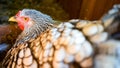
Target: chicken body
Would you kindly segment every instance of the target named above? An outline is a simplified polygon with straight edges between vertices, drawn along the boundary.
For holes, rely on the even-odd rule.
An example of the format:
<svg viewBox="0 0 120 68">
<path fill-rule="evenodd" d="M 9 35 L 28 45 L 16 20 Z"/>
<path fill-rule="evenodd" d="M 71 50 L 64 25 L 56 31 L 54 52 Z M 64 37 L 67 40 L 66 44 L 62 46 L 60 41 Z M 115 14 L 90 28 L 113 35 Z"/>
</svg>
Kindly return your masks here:
<svg viewBox="0 0 120 68">
<path fill-rule="evenodd" d="M 8 52 L 7 56 L 4 61 L 4 66 L 7 66 L 9 68 L 21 68 L 25 67 L 36 68 L 67 68 L 84 67 L 92 67 L 92 59 L 93 49 L 90 42 L 86 39 L 84 34 L 80 31 L 83 27 L 81 28 L 80 26 L 80 29 L 75 26 L 76 25 L 79 23 L 80 25 L 80 20 L 72 20 L 69 22 L 65 22 L 61 24 L 57 27 L 53 27 L 53 28 L 47 30 L 39 35 L 37 38 L 31 39 L 28 41 L 24 43 L 18 45 L 14 47 Z M 87 65 L 85 64 L 88 63 Z M 75 21 L 77 22 L 74 22 Z"/>
</svg>

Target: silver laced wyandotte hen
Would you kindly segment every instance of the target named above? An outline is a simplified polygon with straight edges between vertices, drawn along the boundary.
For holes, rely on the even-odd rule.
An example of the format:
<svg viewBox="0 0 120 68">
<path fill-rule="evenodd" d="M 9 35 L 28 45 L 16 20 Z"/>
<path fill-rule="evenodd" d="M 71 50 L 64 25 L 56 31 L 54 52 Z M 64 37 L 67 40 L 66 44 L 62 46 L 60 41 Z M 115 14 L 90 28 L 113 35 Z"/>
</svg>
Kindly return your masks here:
<svg viewBox="0 0 120 68">
<path fill-rule="evenodd" d="M 15 43 L 11 49 L 8 52 L 2 64 L 3 68 L 93 68 L 93 62 L 94 46 L 91 45 L 93 44 L 97 44 L 106 40 L 108 36 L 108 33 L 104 31 L 111 23 L 112 22 L 95 21 L 91 21 L 76 19 L 69 20 L 68 22 L 63 22 L 57 26 L 52 24 L 55 22 L 50 16 L 49 16 L 33 9 L 24 9 L 20 11 L 15 15 L 16 16 L 10 18 L 9 21 L 16 21 L 22 32 L 18 37 Z"/>
<path fill-rule="evenodd" d="M 20 11 L 14 16 L 9 19 L 11 21 L 16 21 L 21 30 L 23 30 L 21 34 L 18 37 L 15 43 L 11 49 L 8 52 L 5 58 L 4 58 L 2 66 L 6 68 L 66 68 L 87 67 L 91 67 L 92 65 L 92 55 L 93 51 L 92 47 L 90 43 L 85 37 L 83 33 L 74 25 L 80 20 L 70 21 L 73 23 L 67 22 L 65 22 L 56 27 L 56 26 L 53 25 L 54 22 L 51 17 L 38 11 L 31 9 L 24 9 Z M 96 33 L 96 31 L 94 31 L 90 34 Z M 98 25 L 98 26 L 102 28 L 102 26 Z M 85 25 L 84 23 L 83 26 Z M 82 25 L 80 28 L 81 29 Z M 99 31 L 101 31 L 100 29 Z"/>
</svg>

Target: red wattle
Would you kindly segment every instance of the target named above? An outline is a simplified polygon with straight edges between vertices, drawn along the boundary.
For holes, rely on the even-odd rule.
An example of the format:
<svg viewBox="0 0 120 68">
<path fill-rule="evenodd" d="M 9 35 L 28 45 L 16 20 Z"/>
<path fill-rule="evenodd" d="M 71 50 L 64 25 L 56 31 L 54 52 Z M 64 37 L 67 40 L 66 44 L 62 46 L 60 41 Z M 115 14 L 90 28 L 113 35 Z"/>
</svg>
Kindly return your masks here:
<svg viewBox="0 0 120 68">
<path fill-rule="evenodd" d="M 18 24 L 19 28 L 22 30 L 24 30 L 24 26 L 20 24 Z"/>
</svg>

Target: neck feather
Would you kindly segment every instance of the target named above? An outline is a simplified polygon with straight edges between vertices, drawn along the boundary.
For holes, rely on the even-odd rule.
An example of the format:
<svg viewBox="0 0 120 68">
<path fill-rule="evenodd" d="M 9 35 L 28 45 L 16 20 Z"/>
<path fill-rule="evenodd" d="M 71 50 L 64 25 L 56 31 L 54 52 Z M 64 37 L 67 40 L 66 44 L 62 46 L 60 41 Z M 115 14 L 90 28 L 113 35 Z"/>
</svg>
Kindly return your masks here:
<svg viewBox="0 0 120 68">
<path fill-rule="evenodd" d="M 18 37 L 16 41 L 17 44 L 15 45 L 27 42 L 29 42 L 30 39 L 34 39 L 40 35 L 41 33 L 46 31 L 46 30 L 51 28 L 52 27 L 54 26 L 50 23 L 45 23 L 40 25 L 38 24 L 34 24 L 36 25 L 31 26 L 31 28 L 25 29 L 23 31 Z"/>
</svg>

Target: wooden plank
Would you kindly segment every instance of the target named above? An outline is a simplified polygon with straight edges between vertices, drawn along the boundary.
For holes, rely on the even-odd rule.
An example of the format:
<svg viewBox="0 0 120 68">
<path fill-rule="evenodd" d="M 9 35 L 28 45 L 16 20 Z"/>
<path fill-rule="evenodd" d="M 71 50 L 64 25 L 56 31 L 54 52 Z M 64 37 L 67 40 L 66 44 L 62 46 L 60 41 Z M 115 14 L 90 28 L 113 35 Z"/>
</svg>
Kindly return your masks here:
<svg viewBox="0 0 120 68">
<path fill-rule="evenodd" d="M 93 20 L 98 20 L 99 19 L 113 7 L 113 5 L 117 3 L 118 4 L 119 3 L 120 5 L 120 0 L 90 0 L 90 2 L 87 1 L 89 0 L 84 0 L 82 3 L 82 7 L 80 13 L 80 17 L 78 18 L 82 19 Z"/>
<path fill-rule="evenodd" d="M 107 0 L 96 0 L 96 1 L 93 12 L 92 13 L 91 12 L 92 16 L 90 20 L 96 20 L 100 19 L 103 15 L 104 13 L 104 9 L 106 9 L 106 6 Z"/>
<path fill-rule="evenodd" d="M 86 0 L 83 0 L 80 12 L 79 18 L 82 19 L 91 19 L 92 15 L 91 13 L 93 12 L 96 0 L 88 0 L 90 1 Z"/>
</svg>

